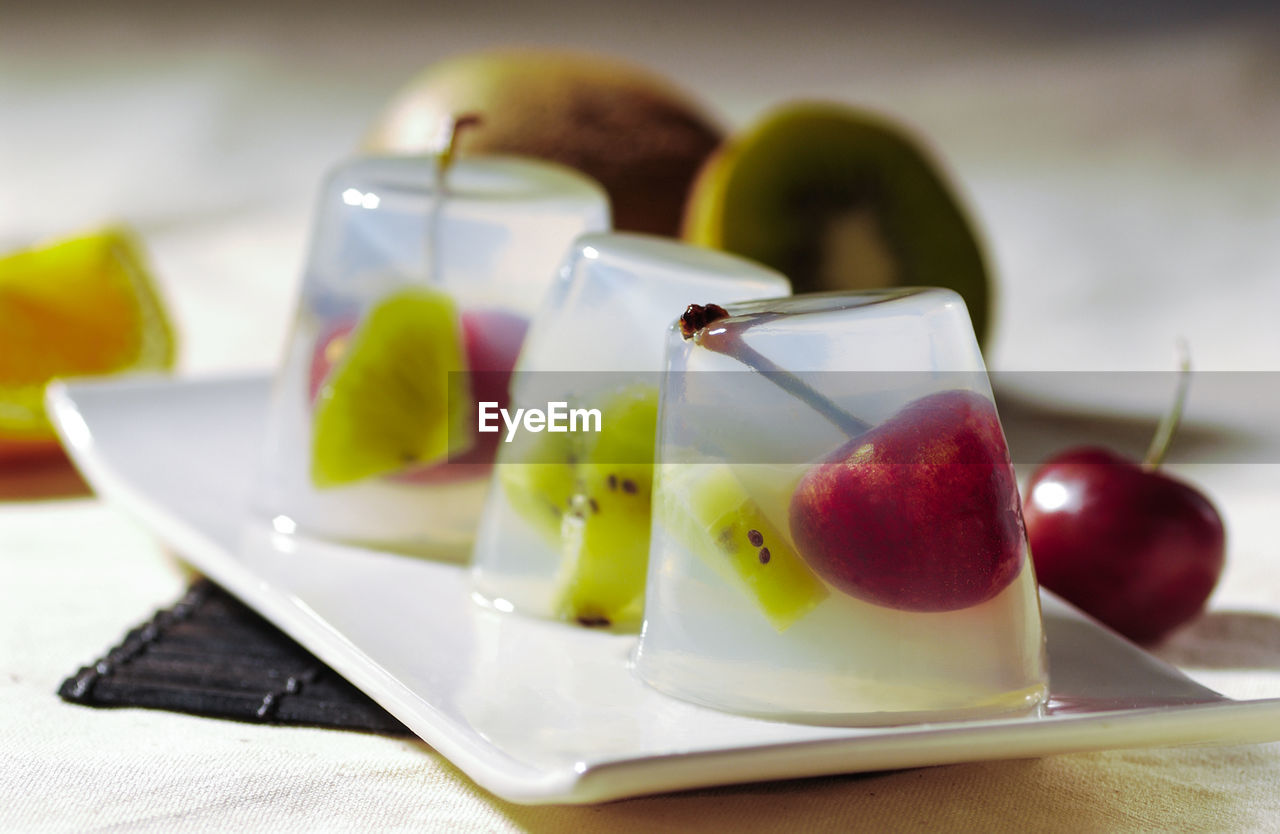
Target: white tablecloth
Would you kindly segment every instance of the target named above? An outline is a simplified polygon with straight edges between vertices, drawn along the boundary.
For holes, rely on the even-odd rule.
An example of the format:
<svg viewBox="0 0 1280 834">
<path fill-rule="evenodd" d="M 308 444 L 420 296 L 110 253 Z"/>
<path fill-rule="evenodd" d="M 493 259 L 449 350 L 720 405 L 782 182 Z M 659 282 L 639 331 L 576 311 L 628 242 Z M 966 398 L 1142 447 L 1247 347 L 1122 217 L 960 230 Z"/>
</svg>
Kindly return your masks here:
<svg viewBox="0 0 1280 834">
<path fill-rule="evenodd" d="M 1280 371 L 1280 25 L 1266 9 L 1171 10 L 1160 24 L 1098 9 L 1027 16 L 994 6 L 971 18 L 916 5 L 893 14 L 822 10 L 792 3 L 773 11 L 644 4 L 607 12 L 582 3 L 512 12 L 459 3 L 442 14 L 365 4 L 360 14 L 322 5 L 285 12 L 232 3 L 184 10 L 142 3 L 126 9 L 6 8 L 0 19 L 0 244 L 7 247 L 122 217 L 143 234 L 182 332 L 184 374 L 270 368 L 283 343 L 319 177 L 351 148 L 387 96 L 417 68 L 448 53 L 516 41 L 593 47 L 650 64 L 681 80 L 739 125 L 772 103 L 797 96 L 834 98 L 879 107 L 918 127 L 946 160 L 984 228 L 1003 289 L 990 363 L 1002 370 L 1148 370 L 1169 368 L 1174 337 L 1187 337 L 1200 369 Z M 423 743 L 347 732 L 263 727 L 142 710 L 95 711 L 61 703 L 57 683 L 185 588 L 183 569 L 135 522 L 81 492 L 67 470 L 8 468 L 0 478 L 0 829 L 24 831 L 147 830 L 829 830 L 1010 829 L 1023 830 L 1280 830 L 1280 744 L 1099 753 L 718 789 L 583 808 L 522 808 L 482 793 Z M 1185 455 L 1171 466 L 1203 486 L 1225 514 L 1229 531 L 1229 565 L 1207 615 L 1160 650 L 1200 680 L 1234 697 L 1280 696 L 1280 575 L 1273 519 L 1280 500 L 1280 435 L 1273 398 L 1212 401 L 1192 391 Z M 1067 446 L 1092 424 L 1075 418 L 1053 442 Z M 1230 461 L 1214 453 L 1216 439 L 1240 452 Z M 1163 402 L 1136 404 L 1153 421 Z"/>
</svg>

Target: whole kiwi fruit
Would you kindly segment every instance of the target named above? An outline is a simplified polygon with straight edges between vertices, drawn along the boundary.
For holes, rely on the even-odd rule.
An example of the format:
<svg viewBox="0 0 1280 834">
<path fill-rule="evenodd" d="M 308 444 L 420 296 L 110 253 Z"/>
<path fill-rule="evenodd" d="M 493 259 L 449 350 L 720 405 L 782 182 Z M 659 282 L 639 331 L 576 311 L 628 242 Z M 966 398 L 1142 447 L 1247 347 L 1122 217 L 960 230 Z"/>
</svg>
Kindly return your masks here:
<svg viewBox="0 0 1280 834">
<path fill-rule="evenodd" d="M 723 131 L 705 109 L 672 83 L 639 66 L 587 53 L 547 49 L 509 49 L 466 54 L 433 64 L 402 88 L 371 126 L 362 143 L 365 151 L 409 154 L 440 150 L 442 134 L 457 114 L 478 113 L 481 123 L 458 135 L 458 153 L 512 154 L 546 159 L 572 167 L 600 182 L 609 195 L 615 229 L 678 236 L 686 195 L 702 163 L 723 140 Z"/>
</svg>

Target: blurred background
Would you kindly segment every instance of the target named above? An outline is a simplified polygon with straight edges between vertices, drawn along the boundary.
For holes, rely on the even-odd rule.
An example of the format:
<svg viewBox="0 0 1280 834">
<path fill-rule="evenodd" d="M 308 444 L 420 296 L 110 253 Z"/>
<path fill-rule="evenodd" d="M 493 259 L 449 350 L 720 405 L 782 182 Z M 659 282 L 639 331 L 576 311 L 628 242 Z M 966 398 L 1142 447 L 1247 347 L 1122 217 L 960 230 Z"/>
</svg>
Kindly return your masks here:
<svg viewBox="0 0 1280 834">
<path fill-rule="evenodd" d="M 1280 370 L 1280 136 L 1280 6 L 1264 2 L 1110 4 L 985 2 L 962 10 L 940 2 L 906 2 L 888 10 L 867 4 L 635 3 L 618 7 L 577 1 L 507 7 L 486 3 L 253 3 L 238 1 L 182 7 L 163 3 L 7 4 L 0 21 L 0 249 L 122 218 L 140 230 L 178 322 L 184 369 L 200 373 L 269 368 L 280 353 L 302 265 L 314 201 L 323 172 L 356 148 L 363 133 L 396 90 L 421 69 L 443 57 L 492 46 L 531 44 L 591 49 L 647 65 L 688 89 L 731 127 L 745 125 L 772 105 L 798 98 L 832 99 L 877 108 L 917 129 L 947 166 L 984 235 L 1000 288 L 988 363 L 1003 370 L 1145 370 L 1170 368 L 1174 337 L 1189 339 L 1199 369 Z"/>
</svg>

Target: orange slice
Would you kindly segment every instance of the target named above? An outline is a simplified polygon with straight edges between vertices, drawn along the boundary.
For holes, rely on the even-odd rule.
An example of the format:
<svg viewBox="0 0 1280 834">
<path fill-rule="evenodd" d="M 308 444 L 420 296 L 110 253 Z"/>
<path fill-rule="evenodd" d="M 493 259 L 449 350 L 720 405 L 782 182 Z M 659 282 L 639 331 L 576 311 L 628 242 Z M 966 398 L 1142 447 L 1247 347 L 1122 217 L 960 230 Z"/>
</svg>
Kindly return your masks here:
<svg viewBox="0 0 1280 834">
<path fill-rule="evenodd" d="M 0 257 L 0 461 L 42 455 L 57 449 L 56 438 L 44 410 L 43 397 L 46 384 L 57 377 L 101 375 L 133 370 L 172 368 L 175 351 L 173 332 L 135 237 L 124 228 L 112 228 Z"/>
</svg>

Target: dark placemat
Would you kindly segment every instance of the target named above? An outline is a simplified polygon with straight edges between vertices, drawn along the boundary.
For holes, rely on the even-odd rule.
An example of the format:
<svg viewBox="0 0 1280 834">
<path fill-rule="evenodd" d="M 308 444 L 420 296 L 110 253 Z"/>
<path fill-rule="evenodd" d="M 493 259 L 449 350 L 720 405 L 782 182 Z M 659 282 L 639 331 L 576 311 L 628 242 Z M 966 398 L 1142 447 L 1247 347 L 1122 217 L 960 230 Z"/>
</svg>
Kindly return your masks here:
<svg viewBox="0 0 1280 834">
<path fill-rule="evenodd" d="M 128 632 L 121 643 L 94 664 L 85 667 L 61 684 L 58 694 L 66 701 L 94 707 L 144 707 L 260 723 L 321 726 L 403 735 L 410 732 L 398 720 L 267 621 L 214 584 L 202 578 L 174 606 L 157 612 L 149 622 Z"/>
</svg>

